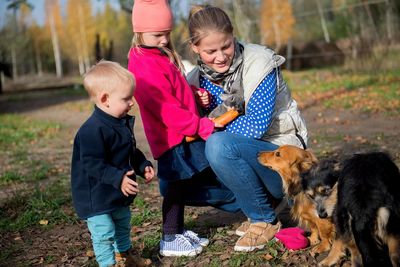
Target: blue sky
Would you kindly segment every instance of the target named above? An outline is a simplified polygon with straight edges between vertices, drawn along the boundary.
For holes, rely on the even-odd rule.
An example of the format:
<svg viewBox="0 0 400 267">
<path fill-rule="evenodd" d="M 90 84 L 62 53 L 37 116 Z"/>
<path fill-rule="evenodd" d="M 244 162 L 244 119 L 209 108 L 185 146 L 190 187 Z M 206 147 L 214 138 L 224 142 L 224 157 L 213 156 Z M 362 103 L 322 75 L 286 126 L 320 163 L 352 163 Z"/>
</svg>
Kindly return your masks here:
<svg viewBox="0 0 400 267">
<path fill-rule="evenodd" d="M 44 0 L 30 0 L 32 1 L 28 1 L 34 5 L 34 9 L 32 11 L 34 19 L 36 20 L 38 24 L 42 25 L 44 22 L 45 17 L 44 4 Z M 0 27 L 4 24 L 6 15 L 8 13 L 12 14 L 10 10 L 7 10 L 7 6 L 9 2 L 5 0 L 0 0 Z M 91 0 L 94 13 L 95 12 L 101 10 L 102 10 L 106 1 L 104 0 Z M 119 1 L 117 0 L 109 0 L 109 2 L 115 9 L 119 9 L 120 8 Z M 62 7 L 66 7 L 67 0 L 60 0 Z"/>
</svg>

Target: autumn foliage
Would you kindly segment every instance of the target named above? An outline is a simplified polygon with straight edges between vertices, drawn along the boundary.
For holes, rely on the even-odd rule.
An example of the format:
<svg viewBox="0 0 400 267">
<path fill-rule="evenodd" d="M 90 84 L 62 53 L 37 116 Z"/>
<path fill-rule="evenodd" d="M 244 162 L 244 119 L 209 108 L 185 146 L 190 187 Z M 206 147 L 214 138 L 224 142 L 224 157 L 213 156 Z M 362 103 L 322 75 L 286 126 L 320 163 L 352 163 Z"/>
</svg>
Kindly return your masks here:
<svg viewBox="0 0 400 267">
<path fill-rule="evenodd" d="M 260 31 L 261 43 L 269 46 L 278 50 L 282 46 L 286 44 L 293 36 L 294 31 L 295 21 L 292 10 L 292 6 L 289 2 L 289 0 L 263 0 L 261 5 L 260 14 Z"/>
</svg>

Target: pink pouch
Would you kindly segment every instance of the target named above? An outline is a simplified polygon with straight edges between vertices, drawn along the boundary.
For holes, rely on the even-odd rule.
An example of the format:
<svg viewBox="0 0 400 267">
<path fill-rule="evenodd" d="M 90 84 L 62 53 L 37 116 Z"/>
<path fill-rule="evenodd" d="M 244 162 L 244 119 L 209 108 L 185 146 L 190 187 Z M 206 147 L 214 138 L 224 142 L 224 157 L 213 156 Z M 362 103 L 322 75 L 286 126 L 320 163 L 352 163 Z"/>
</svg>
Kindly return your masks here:
<svg viewBox="0 0 400 267">
<path fill-rule="evenodd" d="M 308 239 L 304 235 L 305 233 L 303 229 L 296 227 L 292 227 L 288 228 L 284 228 L 275 234 L 275 237 L 283 243 L 285 247 L 289 249 L 296 250 L 302 249 L 307 247 L 309 243 Z"/>
</svg>

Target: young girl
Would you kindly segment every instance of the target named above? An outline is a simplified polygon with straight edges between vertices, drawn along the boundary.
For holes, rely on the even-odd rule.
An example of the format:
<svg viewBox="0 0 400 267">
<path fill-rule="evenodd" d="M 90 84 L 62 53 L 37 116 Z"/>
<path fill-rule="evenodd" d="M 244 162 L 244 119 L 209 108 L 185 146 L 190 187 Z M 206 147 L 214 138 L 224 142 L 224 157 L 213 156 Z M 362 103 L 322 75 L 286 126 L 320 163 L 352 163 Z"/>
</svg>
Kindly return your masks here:
<svg viewBox="0 0 400 267">
<path fill-rule="evenodd" d="M 194 256 L 202 251 L 202 246 L 206 246 L 209 241 L 205 238 L 200 238 L 193 232 L 184 229 L 184 205 L 188 202 L 192 205 L 211 205 L 229 211 L 238 211 L 233 194 L 218 182 L 210 168 L 204 154 L 205 145 L 204 141 L 212 134 L 216 126 L 209 118 L 200 118 L 193 92 L 182 73 L 182 65 L 170 42 L 173 16 L 166 0 L 136 0 L 133 7 L 132 20 L 134 35 L 129 56 L 128 68 L 136 77 L 137 86 L 134 95 L 140 109 L 146 136 L 154 158 L 158 161 L 158 175 L 160 183 L 160 191 L 164 198 L 162 204 L 163 226 L 163 235 L 160 244 L 160 253 L 165 256 Z M 185 136 L 197 136 L 202 138 L 187 144 L 184 140 Z M 212 186 L 203 186 L 205 181 L 210 182 Z"/>
<path fill-rule="evenodd" d="M 240 93 L 245 103 L 244 113 L 227 126 L 223 131 L 215 133 L 207 139 L 205 152 L 210 165 L 219 178 L 235 195 L 238 204 L 243 212 L 249 219 L 236 232 L 240 237 L 233 248 L 237 251 L 251 251 L 257 248 L 263 248 L 268 241 L 272 239 L 281 226 L 274 211 L 273 206 L 274 199 L 281 199 L 283 195 L 281 178 L 277 173 L 261 166 L 257 160 L 257 156 L 260 151 L 273 151 L 280 145 L 289 144 L 305 148 L 307 139 L 307 130 L 296 103 L 292 98 L 288 87 L 284 81 L 280 69 L 285 59 L 266 47 L 254 44 L 241 43 L 235 39 L 231 22 L 226 13 L 219 8 L 210 6 L 193 8 L 188 22 L 192 49 L 198 56 L 198 66 L 189 73 L 187 78 L 189 83 L 204 88 L 210 92 L 212 98 L 209 109 L 213 109 L 223 102 L 224 95 L 234 92 Z"/>
</svg>

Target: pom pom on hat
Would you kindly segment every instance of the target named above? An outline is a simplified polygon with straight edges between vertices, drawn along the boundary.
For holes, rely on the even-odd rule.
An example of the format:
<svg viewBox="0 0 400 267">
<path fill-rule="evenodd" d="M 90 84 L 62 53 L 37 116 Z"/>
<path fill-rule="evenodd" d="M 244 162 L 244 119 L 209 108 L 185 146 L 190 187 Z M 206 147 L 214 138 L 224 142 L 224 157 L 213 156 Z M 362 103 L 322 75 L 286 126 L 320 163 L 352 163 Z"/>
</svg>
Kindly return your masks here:
<svg viewBox="0 0 400 267">
<path fill-rule="evenodd" d="M 290 228 L 286 228 L 282 229 L 274 235 L 279 240 L 284 244 L 286 248 L 294 250 L 297 250 L 302 249 L 307 247 L 309 243 L 307 238 L 305 237 L 304 232 L 305 231 L 300 228 L 296 227 L 292 227 Z"/>
<path fill-rule="evenodd" d="M 172 12 L 167 1 L 168 0 L 135 0 L 132 11 L 132 20 L 133 32 L 159 32 L 172 30 L 173 18 Z"/>
</svg>

